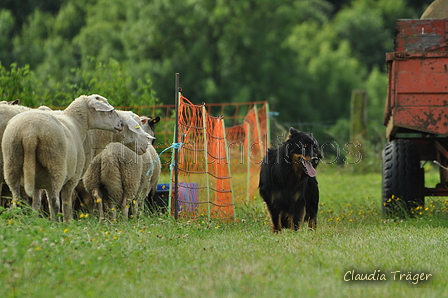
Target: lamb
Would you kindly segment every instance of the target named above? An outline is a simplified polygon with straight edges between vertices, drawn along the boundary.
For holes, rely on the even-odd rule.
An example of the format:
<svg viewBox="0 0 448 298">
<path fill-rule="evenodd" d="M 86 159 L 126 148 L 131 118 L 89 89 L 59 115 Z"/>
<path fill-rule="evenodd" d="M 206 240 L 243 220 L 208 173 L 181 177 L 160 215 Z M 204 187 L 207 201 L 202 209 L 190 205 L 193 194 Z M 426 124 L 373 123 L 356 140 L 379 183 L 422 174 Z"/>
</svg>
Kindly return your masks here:
<svg viewBox="0 0 448 298">
<path fill-rule="evenodd" d="M 81 177 L 85 159 L 85 153 L 82 145 L 89 129 L 100 129 L 112 131 L 121 131 L 123 127 L 123 122 L 107 99 L 99 95 L 94 94 L 89 96 L 83 95 L 75 99 L 62 113 L 53 113 L 46 111 L 32 110 L 20 113 L 12 118 L 5 129 L 2 141 L 2 150 L 4 161 L 4 171 L 5 179 L 12 193 L 14 207 L 20 196 L 20 186 L 22 181 L 26 193 L 32 198 L 36 190 L 45 189 L 50 207 L 50 216 L 52 220 L 56 220 L 56 216 L 60 209 L 60 197 L 62 202 L 63 222 L 68 222 L 73 218 L 72 201 L 73 190 Z"/>
<path fill-rule="evenodd" d="M 152 169 L 158 168 L 160 174 L 160 162 L 155 165 L 154 160 L 151 153 L 154 149 L 151 144 L 148 148 L 147 152 L 139 156 L 119 143 L 109 143 L 101 153 L 94 157 L 87 170 L 83 178 L 84 185 L 86 190 L 96 200 L 100 218 L 104 218 L 105 211 L 109 211 L 109 219 L 116 219 L 115 205 L 119 205 L 123 218 L 129 217 L 129 204 L 135 200 L 133 213 L 136 217 L 139 208 L 142 204 L 142 199 L 149 193 L 151 185 Z M 142 121 L 144 129 L 148 133 L 153 135 L 153 131 L 149 126 L 151 117 Z M 156 123 L 161 119 L 158 117 Z M 151 174 L 147 176 L 148 170 Z"/>
</svg>

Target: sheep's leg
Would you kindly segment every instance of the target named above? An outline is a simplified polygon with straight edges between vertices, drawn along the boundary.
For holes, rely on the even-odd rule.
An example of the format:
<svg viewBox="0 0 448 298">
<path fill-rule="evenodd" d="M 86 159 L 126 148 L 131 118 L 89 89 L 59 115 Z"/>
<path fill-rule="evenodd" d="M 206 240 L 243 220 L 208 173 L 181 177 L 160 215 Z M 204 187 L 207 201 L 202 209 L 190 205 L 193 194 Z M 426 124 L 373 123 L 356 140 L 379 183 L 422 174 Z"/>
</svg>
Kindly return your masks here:
<svg viewBox="0 0 448 298">
<path fill-rule="evenodd" d="M 9 200 L 5 198 L 7 197 L 2 196 L 3 194 L 3 189 L 6 187 L 4 187 L 6 184 L 2 182 L 0 182 L 0 207 L 5 207 L 5 209 L 8 205 L 8 202 Z M 0 142 L 1 144 L 1 140 L 0 138 Z M 0 153 L 1 155 L 1 150 Z"/>
<path fill-rule="evenodd" d="M 57 216 L 60 211 L 60 204 L 59 191 L 57 191 L 53 189 L 45 191 L 47 192 L 47 197 L 49 208 L 50 215 L 50 219 L 53 221 L 57 221 Z"/>
<path fill-rule="evenodd" d="M 72 200 L 74 187 L 68 183 L 62 188 L 61 193 L 62 205 L 63 221 L 66 222 L 70 222 L 73 218 L 73 205 Z"/>
<path fill-rule="evenodd" d="M 95 203 L 94 203 L 98 211 L 100 220 L 101 219 L 104 219 L 104 212 L 102 195 L 99 189 L 97 188 L 96 187 L 93 191 L 92 195 L 94 199 Z"/>
<path fill-rule="evenodd" d="M 128 214 L 128 218 L 130 215 L 130 218 L 135 218 L 138 211 L 138 207 L 137 202 L 135 199 L 136 198 L 130 198 L 128 199 L 127 200 L 129 209 Z"/>
<path fill-rule="evenodd" d="M 128 200 L 125 196 L 125 199 L 124 197 L 121 203 L 121 208 L 122 216 L 127 219 L 129 216 L 129 210 Z M 130 200 L 129 200 L 130 203 L 132 201 Z"/>
<path fill-rule="evenodd" d="M 20 183 L 17 183 L 11 187 L 10 188 L 12 195 L 12 202 L 10 206 L 11 209 L 13 209 L 17 207 L 17 202 L 19 201 L 20 197 Z"/>
<path fill-rule="evenodd" d="M 35 191 L 33 195 L 32 202 L 32 208 L 37 211 L 40 211 L 42 206 L 42 194 L 43 190 L 38 190 L 40 191 Z"/>
<path fill-rule="evenodd" d="M 134 215 L 135 217 L 139 216 L 143 216 L 144 206 L 144 196 L 143 198 L 141 194 L 139 194 L 135 197 L 135 201 L 136 211 Z"/>
<path fill-rule="evenodd" d="M 2 194 L 3 186 L 3 184 L 4 183 L 0 182 L 0 207 L 5 207 L 6 205 L 5 201 L 7 201 L 3 198 Z"/>
<path fill-rule="evenodd" d="M 77 186 L 76 185 L 75 191 L 81 203 L 81 206 L 85 206 L 90 214 L 94 214 L 96 206 L 96 204 L 94 198 L 89 194 L 85 188 L 82 180 L 80 180 L 80 181 Z"/>
<path fill-rule="evenodd" d="M 138 196 L 136 196 L 133 201 L 135 207 L 134 218 L 136 218 L 140 216 L 142 212 L 140 201 L 140 200 Z"/>
<path fill-rule="evenodd" d="M 106 211 L 108 219 L 112 221 L 116 220 L 117 213 L 116 212 L 115 203 L 110 199 L 105 202 L 105 203 L 107 206 L 107 211 Z"/>
</svg>

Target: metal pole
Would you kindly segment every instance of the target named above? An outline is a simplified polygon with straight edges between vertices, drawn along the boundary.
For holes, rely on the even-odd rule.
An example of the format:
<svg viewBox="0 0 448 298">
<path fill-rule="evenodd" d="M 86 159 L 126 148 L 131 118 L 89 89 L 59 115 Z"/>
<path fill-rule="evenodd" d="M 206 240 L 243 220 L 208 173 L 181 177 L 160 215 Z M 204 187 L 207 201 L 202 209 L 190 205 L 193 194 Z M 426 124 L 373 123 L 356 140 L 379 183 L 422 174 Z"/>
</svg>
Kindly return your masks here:
<svg viewBox="0 0 448 298">
<path fill-rule="evenodd" d="M 178 145 L 174 149 L 174 216 L 177 221 L 178 218 L 178 161 L 179 157 L 178 150 Z M 181 92 L 179 85 L 179 73 L 175 73 L 175 107 L 176 115 L 175 120 L 176 118 L 175 127 L 175 133 L 174 140 L 176 144 L 177 145 L 178 143 L 178 133 L 179 125 L 178 127 L 179 117 L 179 110 L 180 90 Z"/>
<path fill-rule="evenodd" d="M 268 102 L 265 103 L 266 118 L 266 122 L 267 138 L 265 146 L 265 152 L 266 154 L 268 149 L 271 145 L 271 124 L 271 120 L 269 116 L 270 111 L 270 107 Z"/>
<path fill-rule="evenodd" d="M 259 118 L 258 115 L 258 110 L 257 105 L 254 105 L 254 111 L 256 122 L 257 132 L 257 136 L 259 141 L 259 145 L 263 148 L 263 140 L 261 135 L 260 124 Z"/>
<path fill-rule="evenodd" d="M 207 206 L 208 218 L 210 221 L 211 217 L 211 199 L 210 192 L 211 192 L 209 176 L 208 157 L 208 151 L 207 140 L 208 142 L 207 133 L 207 128 L 206 123 L 207 112 L 204 104 L 202 108 L 203 131 L 204 147 L 205 168 L 206 181 L 207 187 Z"/>
<path fill-rule="evenodd" d="M 230 160 L 230 155 L 226 137 L 226 130 L 225 125 L 224 118 L 221 118 L 221 122 L 223 131 L 223 139 L 225 150 L 226 157 L 226 161 L 228 166 L 228 173 L 230 184 L 231 193 L 232 201 L 233 215 L 234 213 L 233 219 L 236 220 L 235 200 L 234 199 L 234 192 L 232 180 L 232 174 Z"/>
<path fill-rule="evenodd" d="M 247 139 L 248 137 L 247 146 L 247 176 L 246 187 L 246 202 L 249 203 L 250 201 L 250 189 L 251 169 L 251 160 L 250 156 L 251 150 L 251 127 L 249 123 L 247 121 L 246 125 L 247 127 Z"/>
</svg>

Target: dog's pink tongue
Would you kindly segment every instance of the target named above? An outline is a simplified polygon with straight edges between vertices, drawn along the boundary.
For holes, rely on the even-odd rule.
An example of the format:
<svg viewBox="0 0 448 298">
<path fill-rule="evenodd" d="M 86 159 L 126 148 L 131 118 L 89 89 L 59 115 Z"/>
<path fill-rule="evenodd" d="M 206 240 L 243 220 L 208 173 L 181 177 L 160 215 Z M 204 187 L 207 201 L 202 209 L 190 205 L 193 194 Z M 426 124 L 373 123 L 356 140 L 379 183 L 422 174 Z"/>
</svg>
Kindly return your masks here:
<svg viewBox="0 0 448 298">
<path fill-rule="evenodd" d="M 316 175 L 316 171 L 312 165 L 310 161 L 305 161 L 304 164 L 306 168 L 308 176 L 313 177 L 317 176 Z"/>
</svg>

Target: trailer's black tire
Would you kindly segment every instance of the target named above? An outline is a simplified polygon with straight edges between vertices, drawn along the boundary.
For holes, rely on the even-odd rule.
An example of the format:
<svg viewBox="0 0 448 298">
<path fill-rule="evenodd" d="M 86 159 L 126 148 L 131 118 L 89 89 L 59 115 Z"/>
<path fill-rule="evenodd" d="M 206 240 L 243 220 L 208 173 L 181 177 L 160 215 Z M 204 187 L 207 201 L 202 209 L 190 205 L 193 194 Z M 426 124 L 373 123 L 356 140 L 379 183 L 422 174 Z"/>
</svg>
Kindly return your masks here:
<svg viewBox="0 0 448 298">
<path fill-rule="evenodd" d="M 412 216 L 416 211 L 416 207 L 424 207 L 424 172 L 420 165 L 420 157 L 417 145 L 411 141 L 407 140 L 398 139 L 387 143 L 382 153 L 382 209 L 384 214 L 388 216 L 401 217 Z"/>
</svg>

